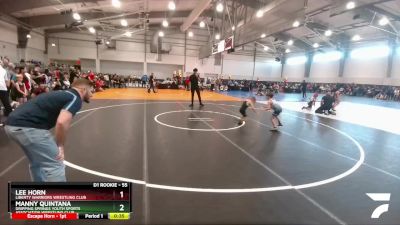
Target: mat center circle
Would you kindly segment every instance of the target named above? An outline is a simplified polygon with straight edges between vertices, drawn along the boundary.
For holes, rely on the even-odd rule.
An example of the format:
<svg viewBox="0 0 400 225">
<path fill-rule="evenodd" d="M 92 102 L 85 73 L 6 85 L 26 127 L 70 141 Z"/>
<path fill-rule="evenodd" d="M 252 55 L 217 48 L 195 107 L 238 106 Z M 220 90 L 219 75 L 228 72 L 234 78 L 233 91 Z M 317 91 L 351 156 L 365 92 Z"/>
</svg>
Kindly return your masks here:
<svg viewBox="0 0 400 225">
<path fill-rule="evenodd" d="M 246 123 L 238 124 L 240 117 L 230 114 L 220 112 L 199 110 L 178 110 L 176 111 L 172 111 L 164 112 L 159 114 L 154 117 L 155 122 L 161 125 L 172 128 L 184 130 L 201 131 L 224 131 L 237 129 L 245 125 Z"/>
</svg>

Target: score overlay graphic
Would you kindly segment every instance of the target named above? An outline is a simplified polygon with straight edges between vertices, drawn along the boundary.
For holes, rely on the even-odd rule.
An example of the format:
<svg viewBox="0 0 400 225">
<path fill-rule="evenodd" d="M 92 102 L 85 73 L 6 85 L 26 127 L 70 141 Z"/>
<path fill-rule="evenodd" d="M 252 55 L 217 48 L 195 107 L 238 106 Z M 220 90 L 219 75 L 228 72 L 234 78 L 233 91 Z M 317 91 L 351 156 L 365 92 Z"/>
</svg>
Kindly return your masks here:
<svg viewBox="0 0 400 225">
<path fill-rule="evenodd" d="M 90 219 L 99 219 L 122 220 L 130 219 L 132 211 L 132 205 L 131 184 L 127 182 L 89 182 L 45 183 L 23 182 L 10 182 L 8 187 L 9 195 L 9 203 L 8 210 L 12 220 L 67 220 Z"/>
</svg>

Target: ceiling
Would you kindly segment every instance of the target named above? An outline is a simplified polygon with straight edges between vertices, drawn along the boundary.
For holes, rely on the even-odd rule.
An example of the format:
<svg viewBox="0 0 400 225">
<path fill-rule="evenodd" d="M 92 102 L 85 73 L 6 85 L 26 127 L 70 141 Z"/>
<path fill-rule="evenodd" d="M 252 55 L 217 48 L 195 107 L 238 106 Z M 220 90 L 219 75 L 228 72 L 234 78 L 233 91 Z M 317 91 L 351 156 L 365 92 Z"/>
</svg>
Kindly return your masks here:
<svg viewBox="0 0 400 225">
<path fill-rule="evenodd" d="M 110 37 L 130 31 L 135 31 L 147 29 L 155 31 L 162 29 L 170 29 L 182 33 L 189 31 L 208 36 L 208 41 L 214 41 L 215 34 L 221 34 L 222 38 L 235 34 L 235 46 L 243 46 L 237 50 L 250 53 L 254 51 L 254 46 L 262 50 L 266 45 L 270 50 L 264 54 L 283 54 L 287 48 L 293 52 L 314 50 L 313 44 L 318 43 L 320 47 L 339 48 L 344 48 L 353 42 L 352 37 L 357 34 L 362 38 L 356 42 L 380 40 L 390 40 L 397 41 L 400 28 L 400 0 L 354 0 L 355 5 L 354 9 L 346 9 L 347 0 L 174 0 L 176 10 L 168 10 L 169 0 L 120 0 L 121 7 L 117 8 L 111 3 L 118 0 L 0 0 L 0 15 L 4 18 L 11 18 L 20 26 L 26 29 L 43 29 L 48 34 L 60 32 L 68 32 L 89 33 L 88 28 L 94 26 L 97 35 Z M 217 3 L 224 3 L 224 13 L 216 12 Z M 379 20 L 384 16 L 390 21 L 386 26 L 379 25 Z M 77 22 L 72 16 L 72 13 L 79 13 L 81 21 Z M 169 28 L 164 28 L 160 25 L 164 19 L 169 22 Z M 126 19 L 128 23 L 127 28 L 121 25 L 120 19 Z M 328 38 L 324 34 L 327 29 L 332 30 L 332 35 Z M 260 8 L 264 13 L 260 19 L 256 15 Z M 200 21 L 206 22 L 206 28 L 199 28 Z M 293 27 L 293 22 L 297 20 L 301 24 L 297 27 Z M 288 40 L 293 40 L 293 45 L 288 45 Z M 231 31 L 234 25 L 236 30 Z M 265 37 L 260 36 L 264 33 Z"/>
</svg>

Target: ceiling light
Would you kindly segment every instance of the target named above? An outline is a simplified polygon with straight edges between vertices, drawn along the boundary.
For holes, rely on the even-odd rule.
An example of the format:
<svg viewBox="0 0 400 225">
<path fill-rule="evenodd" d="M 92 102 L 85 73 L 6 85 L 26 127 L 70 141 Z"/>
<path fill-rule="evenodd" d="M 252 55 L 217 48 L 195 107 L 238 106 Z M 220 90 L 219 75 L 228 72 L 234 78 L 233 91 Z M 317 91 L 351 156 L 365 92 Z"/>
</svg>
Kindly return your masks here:
<svg viewBox="0 0 400 225">
<path fill-rule="evenodd" d="M 290 46 L 293 45 L 294 41 L 293 40 L 289 40 L 287 44 Z"/>
<path fill-rule="evenodd" d="M 203 21 L 202 20 L 199 24 L 200 27 L 203 28 L 205 27 L 205 22 Z"/>
<path fill-rule="evenodd" d="M 169 1 L 168 6 L 169 10 L 175 10 L 176 8 L 175 2 L 173 1 Z"/>
<path fill-rule="evenodd" d="M 355 2 L 351 1 L 346 4 L 346 9 L 350 10 L 351 9 L 355 8 Z"/>
<path fill-rule="evenodd" d="M 124 33 L 125 36 L 130 37 L 132 36 L 132 33 L 127 31 L 127 32 Z"/>
<path fill-rule="evenodd" d="M 168 27 L 169 25 L 168 21 L 165 19 L 162 21 L 162 26 L 164 27 Z"/>
<path fill-rule="evenodd" d="M 159 31 L 158 36 L 160 37 L 164 37 L 164 32 L 163 31 Z"/>
<path fill-rule="evenodd" d="M 260 18 L 263 17 L 263 13 L 265 13 L 261 10 L 258 10 L 256 14 L 256 17 Z"/>
<path fill-rule="evenodd" d="M 32 35 L 28 34 L 25 36 L 29 39 L 32 37 L 30 36 Z"/>
<path fill-rule="evenodd" d="M 326 36 L 331 36 L 332 35 L 332 31 L 330 30 L 326 30 L 324 34 Z"/>
<path fill-rule="evenodd" d="M 74 14 L 73 12 L 73 18 L 78 21 L 81 20 L 81 15 L 80 17 L 79 13 L 75 12 Z"/>
<path fill-rule="evenodd" d="M 314 48 L 318 48 L 320 45 L 318 43 L 314 43 L 313 46 Z"/>
<path fill-rule="evenodd" d="M 361 40 L 361 39 L 360 35 L 357 34 L 353 36 L 352 39 L 353 41 L 357 41 Z"/>
<path fill-rule="evenodd" d="M 90 34 L 91 33 L 95 33 L 96 31 L 94 27 L 89 27 Z"/>
<path fill-rule="evenodd" d="M 106 44 L 109 45 L 110 43 L 110 41 L 106 41 Z"/>
<path fill-rule="evenodd" d="M 224 8 L 222 3 L 220 2 L 219 2 L 216 7 L 216 9 L 218 12 L 222 12 Z"/>
<path fill-rule="evenodd" d="M 384 26 L 388 24 L 389 22 L 388 18 L 386 17 L 382 17 L 379 21 L 379 25 L 382 26 Z"/>
<path fill-rule="evenodd" d="M 268 46 L 264 46 L 264 51 L 268 51 L 269 49 L 269 47 Z"/>
<path fill-rule="evenodd" d="M 290 53 L 292 51 L 290 49 L 286 49 L 285 52 L 286 53 Z"/>
<path fill-rule="evenodd" d="M 54 47 L 57 45 L 54 43 L 52 43 L 51 46 Z"/>
<path fill-rule="evenodd" d="M 114 6 L 116 8 L 120 8 L 121 6 L 121 2 L 118 0 L 112 0 L 112 6 Z"/>
<path fill-rule="evenodd" d="M 215 37 L 215 39 L 220 40 L 220 34 L 216 34 Z"/>
<path fill-rule="evenodd" d="M 121 22 L 121 25 L 125 27 L 128 26 L 128 23 L 126 19 L 121 19 L 120 24 Z"/>
<path fill-rule="evenodd" d="M 193 37 L 193 32 L 191 31 L 189 31 L 188 34 L 189 37 Z"/>
<path fill-rule="evenodd" d="M 296 21 L 293 22 L 293 27 L 299 27 L 300 26 L 300 22 L 296 20 Z"/>
<path fill-rule="evenodd" d="M 265 38 L 266 36 L 266 34 L 264 33 L 263 34 L 262 33 L 260 37 L 262 38 Z"/>
<path fill-rule="evenodd" d="M 232 29 L 233 32 L 235 30 L 235 26 L 232 26 L 231 30 Z"/>
</svg>

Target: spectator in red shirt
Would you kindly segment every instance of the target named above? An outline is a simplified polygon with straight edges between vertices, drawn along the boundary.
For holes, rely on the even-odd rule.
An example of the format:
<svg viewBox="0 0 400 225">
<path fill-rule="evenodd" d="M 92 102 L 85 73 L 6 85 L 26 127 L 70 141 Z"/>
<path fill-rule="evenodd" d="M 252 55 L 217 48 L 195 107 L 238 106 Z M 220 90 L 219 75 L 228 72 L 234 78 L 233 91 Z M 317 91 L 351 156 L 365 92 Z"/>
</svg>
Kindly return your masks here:
<svg viewBox="0 0 400 225">
<path fill-rule="evenodd" d="M 89 76 L 89 80 L 93 82 L 95 78 L 95 74 L 92 72 L 90 72 L 88 78 Z"/>
<path fill-rule="evenodd" d="M 95 84 L 96 92 L 100 92 L 104 91 L 103 86 L 104 86 L 104 82 L 103 81 L 99 79 L 95 79 Z"/>
</svg>

